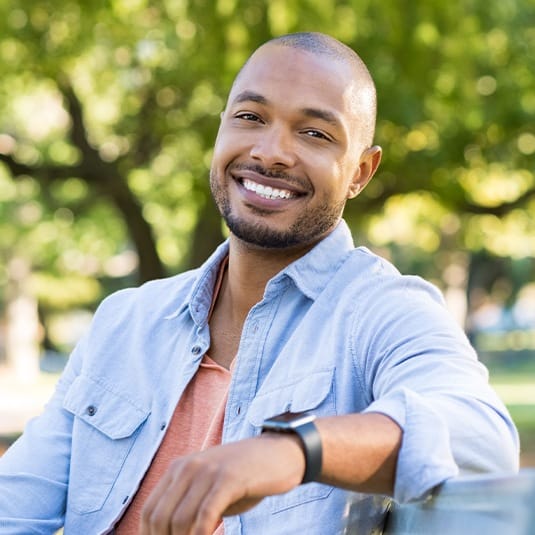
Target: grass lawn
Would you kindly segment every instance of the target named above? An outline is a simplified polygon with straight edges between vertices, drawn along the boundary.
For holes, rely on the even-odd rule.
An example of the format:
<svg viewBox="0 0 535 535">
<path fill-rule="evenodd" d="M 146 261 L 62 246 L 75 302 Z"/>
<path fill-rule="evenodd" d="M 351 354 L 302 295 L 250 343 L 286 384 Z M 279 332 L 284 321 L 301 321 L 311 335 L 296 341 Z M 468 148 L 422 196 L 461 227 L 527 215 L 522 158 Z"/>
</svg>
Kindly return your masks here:
<svg viewBox="0 0 535 535">
<path fill-rule="evenodd" d="M 516 425 L 519 431 L 521 446 L 521 462 L 522 466 L 535 466 L 535 373 L 531 370 L 523 372 L 517 371 L 512 372 L 501 370 L 491 370 L 491 383 L 507 406 Z"/>
</svg>

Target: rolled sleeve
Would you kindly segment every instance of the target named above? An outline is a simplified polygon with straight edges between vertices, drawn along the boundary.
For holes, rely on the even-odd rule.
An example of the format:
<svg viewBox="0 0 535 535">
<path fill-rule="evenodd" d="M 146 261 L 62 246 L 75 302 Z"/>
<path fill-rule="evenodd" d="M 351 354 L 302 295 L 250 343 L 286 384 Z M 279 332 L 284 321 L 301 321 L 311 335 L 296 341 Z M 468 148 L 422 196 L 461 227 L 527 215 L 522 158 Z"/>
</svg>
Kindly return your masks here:
<svg viewBox="0 0 535 535">
<path fill-rule="evenodd" d="M 387 415 L 397 423 L 403 430 L 402 442 L 398 455 L 394 493 L 394 498 L 400 502 L 408 502 L 423 498 L 435 487 L 450 478 L 458 475 L 459 469 L 451 451 L 449 431 L 447 423 L 427 401 L 418 394 L 407 389 L 402 388 L 371 404 L 364 412 L 377 412 Z"/>
<path fill-rule="evenodd" d="M 473 473 L 512 473 L 518 470 L 519 448 L 518 434 L 506 408 L 488 383 L 488 371 L 478 360 L 464 333 L 448 314 L 435 290 L 423 281 L 411 278 L 402 285 L 390 284 L 376 299 L 362 324 L 367 328 L 359 333 L 359 341 L 365 349 L 364 354 L 373 356 L 366 360 L 365 385 L 373 394 L 365 412 L 380 412 L 392 418 L 404 431 L 398 458 L 394 496 L 400 503 L 423 498 L 435 487 L 451 477 Z"/>
</svg>

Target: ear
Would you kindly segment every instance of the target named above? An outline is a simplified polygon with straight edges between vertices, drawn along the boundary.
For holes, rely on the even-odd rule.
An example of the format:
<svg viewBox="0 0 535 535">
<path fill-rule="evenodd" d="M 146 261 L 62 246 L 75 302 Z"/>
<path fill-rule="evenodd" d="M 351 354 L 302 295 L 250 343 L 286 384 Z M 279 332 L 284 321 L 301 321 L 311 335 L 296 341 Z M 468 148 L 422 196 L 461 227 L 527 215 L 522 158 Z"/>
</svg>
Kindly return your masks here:
<svg viewBox="0 0 535 535">
<path fill-rule="evenodd" d="M 349 187 L 347 198 L 350 199 L 356 197 L 366 186 L 374 175 L 380 163 L 382 154 L 381 146 L 375 145 L 363 151 L 360 160 L 358 168 Z"/>
</svg>

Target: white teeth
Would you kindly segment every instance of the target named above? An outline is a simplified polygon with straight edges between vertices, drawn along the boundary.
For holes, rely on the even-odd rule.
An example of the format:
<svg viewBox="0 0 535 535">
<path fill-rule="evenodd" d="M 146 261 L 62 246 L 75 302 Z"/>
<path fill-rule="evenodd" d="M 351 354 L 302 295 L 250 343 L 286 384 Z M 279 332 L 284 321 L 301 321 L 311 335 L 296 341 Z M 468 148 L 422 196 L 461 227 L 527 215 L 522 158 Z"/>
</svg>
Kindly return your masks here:
<svg viewBox="0 0 535 535">
<path fill-rule="evenodd" d="M 295 194 L 288 190 L 273 188 L 269 186 L 264 186 L 248 179 L 243 179 L 243 185 L 247 190 L 255 192 L 258 195 L 264 198 L 269 199 L 288 199 L 295 196 Z"/>
</svg>

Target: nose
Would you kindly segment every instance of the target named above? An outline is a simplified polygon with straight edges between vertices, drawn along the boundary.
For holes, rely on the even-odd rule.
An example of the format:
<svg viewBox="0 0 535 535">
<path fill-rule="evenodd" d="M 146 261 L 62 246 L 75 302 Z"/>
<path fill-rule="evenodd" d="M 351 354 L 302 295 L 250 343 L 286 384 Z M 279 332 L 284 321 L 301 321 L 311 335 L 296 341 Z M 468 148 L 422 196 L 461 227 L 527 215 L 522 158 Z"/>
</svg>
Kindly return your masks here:
<svg viewBox="0 0 535 535">
<path fill-rule="evenodd" d="M 262 129 L 254 140 L 250 153 L 252 158 L 262 163 L 267 168 L 277 167 L 290 168 L 294 166 L 296 159 L 293 143 L 292 142 L 291 133 L 286 131 L 283 127 L 278 127 L 274 125 Z"/>
</svg>

